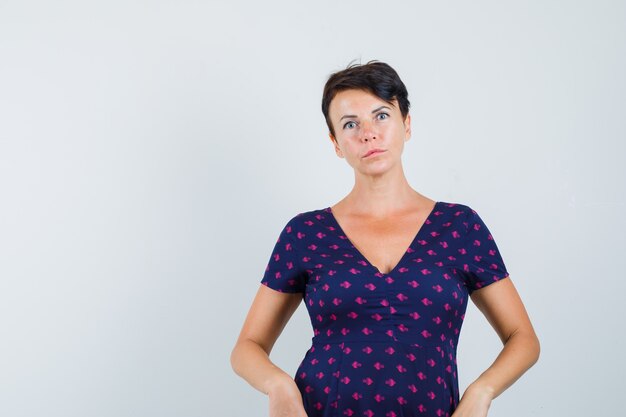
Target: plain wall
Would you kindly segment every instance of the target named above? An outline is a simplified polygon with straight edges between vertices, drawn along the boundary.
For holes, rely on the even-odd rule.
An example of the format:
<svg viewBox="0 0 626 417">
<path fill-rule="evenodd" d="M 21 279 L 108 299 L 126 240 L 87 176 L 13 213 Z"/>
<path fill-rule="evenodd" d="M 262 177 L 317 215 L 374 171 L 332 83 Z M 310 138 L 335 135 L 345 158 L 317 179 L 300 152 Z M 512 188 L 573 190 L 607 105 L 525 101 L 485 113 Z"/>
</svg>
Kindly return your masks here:
<svg viewBox="0 0 626 417">
<path fill-rule="evenodd" d="M 619 411 L 625 362 L 623 261 L 625 248 L 626 4 L 619 1 L 442 2 L 410 1 L 222 2 L 200 1 L 0 1 L 0 415 L 8 417 L 268 416 L 268 398 L 233 373 L 228 359 L 281 227 L 296 213 L 333 205 L 351 190 L 353 170 L 334 154 L 320 108 L 325 78 L 354 61 L 382 60 L 396 68 L 410 92 L 413 134 L 402 156 L 410 185 L 432 199 L 466 204 L 477 210 L 493 234 L 543 345 L 539 362 L 491 404 L 490 417 L 615 415 Z M 458 360 L 461 392 L 496 358 L 502 344 L 482 314 L 470 303 L 460 339 Z M 271 359 L 292 375 L 309 345 L 312 329 L 302 303 L 272 351 Z"/>
</svg>

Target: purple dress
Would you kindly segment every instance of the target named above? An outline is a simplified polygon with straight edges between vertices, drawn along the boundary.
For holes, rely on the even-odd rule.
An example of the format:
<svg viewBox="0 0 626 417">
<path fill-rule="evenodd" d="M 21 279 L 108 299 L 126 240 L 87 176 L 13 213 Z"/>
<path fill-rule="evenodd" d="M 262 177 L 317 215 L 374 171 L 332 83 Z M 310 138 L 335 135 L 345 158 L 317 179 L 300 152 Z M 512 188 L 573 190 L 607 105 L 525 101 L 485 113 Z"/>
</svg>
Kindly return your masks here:
<svg viewBox="0 0 626 417">
<path fill-rule="evenodd" d="M 398 264 L 388 273 L 382 273 L 357 250 L 342 230 L 329 207 L 297 214 L 282 228 L 260 283 L 279 292 L 302 293 L 313 329 L 312 341 L 293 378 L 300 391 L 308 417 L 450 417 L 459 401 L 456 349 L 469 297 L 472 292 L 507 277 L 508 273 L 492 235 L 476 211 L 460 203 L 437 202 Z"/>
</svg>

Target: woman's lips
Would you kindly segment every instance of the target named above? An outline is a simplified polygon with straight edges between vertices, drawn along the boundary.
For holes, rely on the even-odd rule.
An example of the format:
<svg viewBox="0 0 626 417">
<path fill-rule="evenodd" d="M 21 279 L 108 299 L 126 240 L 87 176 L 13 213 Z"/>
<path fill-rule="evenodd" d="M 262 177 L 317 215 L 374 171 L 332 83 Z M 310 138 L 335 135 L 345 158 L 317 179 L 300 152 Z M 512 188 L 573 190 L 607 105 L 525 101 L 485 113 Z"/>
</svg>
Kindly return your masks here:
<svg viewBox="0 0 626 417">
<path fill-rule="evenodd" d="M 374 150 L 364 156 L 364 158 L 370 157 L 384 152 L 385 152 L 385 150 Z"/>
</svg>

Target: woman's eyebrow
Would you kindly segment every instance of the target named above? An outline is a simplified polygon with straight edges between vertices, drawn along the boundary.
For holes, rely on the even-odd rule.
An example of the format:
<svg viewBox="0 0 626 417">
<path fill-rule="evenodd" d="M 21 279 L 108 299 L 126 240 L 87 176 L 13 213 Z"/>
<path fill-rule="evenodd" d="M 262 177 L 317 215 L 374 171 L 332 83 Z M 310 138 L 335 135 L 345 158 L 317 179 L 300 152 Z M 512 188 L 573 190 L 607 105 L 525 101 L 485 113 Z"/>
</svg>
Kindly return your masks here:
<svg viewBox="0 0 626 417">
<path fill-rule="evenodd" d="M 384 108 L 391 110 L 388 106 L 383 105 L 375 109 L 371 112 L 372 114 L 375 113 Z M 345 118 L 355 118 L 358 116 L 354 115 L 345 115 L 340 118 L 340 121 L 344 119 Z"/>
</svg>

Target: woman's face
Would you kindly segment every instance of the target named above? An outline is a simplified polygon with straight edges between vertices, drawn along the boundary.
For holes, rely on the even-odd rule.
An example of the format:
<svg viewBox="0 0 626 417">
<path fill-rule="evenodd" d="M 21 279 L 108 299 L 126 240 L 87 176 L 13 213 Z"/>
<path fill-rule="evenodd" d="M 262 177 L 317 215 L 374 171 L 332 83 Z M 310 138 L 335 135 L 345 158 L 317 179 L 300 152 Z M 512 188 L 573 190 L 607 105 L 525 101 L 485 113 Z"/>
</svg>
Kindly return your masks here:
<svg viewBox="0 0 626 417">
<path fill-rule="evenodd" d="M 391 105 L 367 91 L 351 89 L 339 92 L 333 99 L 329 107 L 329 116 L 335 131 L 335 136 L 329 133 L 330 138 L 333 143 L 338 156 L 344 158 L 354 169 L 364 173 L 373 173 L 385 171 L 392 166 L 400 159 L 404 146 L 404 142 L 411 137 L 410 122 L 410 114 L 404 120 L 395 99 Z M 384 150 L 366 157 L 367 152 L 373 149 L 379 149 Z"/>
</svg>

